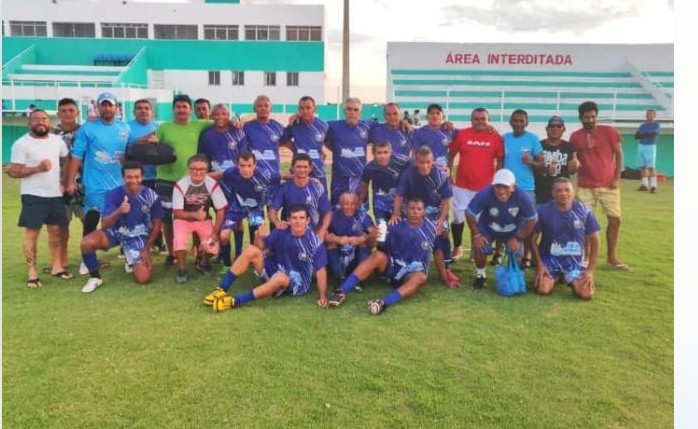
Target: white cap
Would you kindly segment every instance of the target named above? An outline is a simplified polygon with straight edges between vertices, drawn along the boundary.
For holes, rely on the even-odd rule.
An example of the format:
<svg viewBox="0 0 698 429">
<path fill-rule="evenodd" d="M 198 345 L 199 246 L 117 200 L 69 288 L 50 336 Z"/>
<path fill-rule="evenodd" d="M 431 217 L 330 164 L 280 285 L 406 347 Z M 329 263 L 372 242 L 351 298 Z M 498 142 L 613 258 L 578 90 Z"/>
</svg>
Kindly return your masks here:
<svg viewBox="0 0 698 429">
<path fill-rule="evenodd" d="M 511 186 L 515 185 L 515 177 L 512 171 L 505 169 L 500 169 L 495 173 L 493 181 L 493 185 L 500 185 Z"/>
</svg>

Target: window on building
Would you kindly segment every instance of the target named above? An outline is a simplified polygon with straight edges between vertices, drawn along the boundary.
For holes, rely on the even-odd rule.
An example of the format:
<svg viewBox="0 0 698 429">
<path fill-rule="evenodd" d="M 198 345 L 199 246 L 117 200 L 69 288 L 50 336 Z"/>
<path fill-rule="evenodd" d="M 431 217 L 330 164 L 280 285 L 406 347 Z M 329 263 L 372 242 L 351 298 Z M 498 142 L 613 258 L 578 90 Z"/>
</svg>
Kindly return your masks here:
<svg viewBox="0 0 698 429">
<path fill-rule="evenodd" d="M 148 38 L 148 24 L 142 23 L 102 23 L 101 25 L 102 37 L 105 38 L 146 39 Z"/>
<path fill-rule="evenodd" d="M 245 26 L 245 40 L 280 40 L 280 26 L 249 25 Z"/>
<path fill-rule="evenodd" d="M 208 74 L 208 82 L 209 86 L 219 86 L 220 84 L 220 71 L 209 71 Z"/>
<path fill-rule="evenodd" d="M 245 76 L 244 71 L 232 71 L 232 85 L 235 86 L 244 86 L 245 78 Z"/>
<path fill-rule="evenodd" d="M 154 39 L 198 39 L 198 27 L 195 25 L 164 25 L 156 24 L 154 27 Z"/>
<path fill-rule="evenodd" d="M 10 36 L 47 36 L 47 23 L 40 21 L 10 21 Z"/>
<path fill-rule="evenodd" d="M 290 87 L 291 86 L 299 86 L 299 73 L 297 72 L 288 72 L 286 73 L 287 81 L 286 85 Z"/>
<path fill-rule="evenodd" d="M 291 41 L 322 41 L 322 26 L 286 26 L 286 40 Z"/>
<path fill-rule="evenodd" d="M 239 40 L 239 27 L 236 25 L 204 25 L 204 39 L 209 40 Z"/>
<path fill-rule="evenodd" d="M 53 22 L 53 37 L 86 37 L 95 38 L 95 23 L 69 23 Z"/>
<path fill-rule="evenodd" d="M 267 86 L 276 86 L 276 72 L 264 72 L 264 85 Z"/>
</svg>

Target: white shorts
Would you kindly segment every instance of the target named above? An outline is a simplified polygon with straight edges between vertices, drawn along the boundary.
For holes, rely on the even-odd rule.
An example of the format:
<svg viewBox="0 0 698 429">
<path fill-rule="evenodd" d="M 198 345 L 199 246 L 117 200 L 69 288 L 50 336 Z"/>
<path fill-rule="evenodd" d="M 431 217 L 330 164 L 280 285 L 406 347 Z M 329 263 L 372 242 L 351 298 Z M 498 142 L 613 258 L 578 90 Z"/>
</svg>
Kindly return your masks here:
<svg viewBox="0 0 698 429">
<path fill-rule="evenodd" d="M 454 223 L 459 224 L 465 222 L 465 211 L 477 192 L 464 188 L 460 188 L 456 186 L 452 186 L 453 194 L 452 207 Z"/>
</svg>

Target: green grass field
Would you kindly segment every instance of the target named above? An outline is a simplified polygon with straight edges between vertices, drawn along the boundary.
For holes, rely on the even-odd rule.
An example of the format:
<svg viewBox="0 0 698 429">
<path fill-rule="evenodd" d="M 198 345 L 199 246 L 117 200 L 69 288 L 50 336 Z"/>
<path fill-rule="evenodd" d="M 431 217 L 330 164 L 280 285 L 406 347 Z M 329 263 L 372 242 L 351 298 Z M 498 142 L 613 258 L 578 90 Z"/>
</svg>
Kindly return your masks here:
<svg viewBox="0 0 698 429">
<path fill-rule="evenodd" d="M 3 302 L 3 428 L 533 428 L 665 428 L 673 426 L 673 275 L 674 211 L 673 182 L 661 183 L 658 195 L 635 192 L 638 181 L 623 181 L 623 222 L 619 256 L 635 270 L 629 273 L 605 269 L 605 243 L 597 274 L 597 297 L 591 302 L 578 302 L 567 287 L 559 286 L 550 297 L 540 297 L 530 291 L 523 297 L 505 298 L 494 294 L 492 273 L 487 291 L 470 291 L 474 268 L 462 259 L 453 268 L 469 287 L 451 291 L 434 279 L 413 299 L 398 305 L 377 317 L 368 314 L 366 300 L 386 294 L 389 286 L 373 280 L 363 294 L 351 294 L 342 308 L 323 310 L 315 305 L 316 295 L 265 300 L 218 315 L 200 303 L 203 296 L 216 285 L 216 280 L 192 274 L 184 287 L 174 284 L 174 270 L 163 269 L 164 256 L 155 257 L 154 283 L 138 287 L 124 271 L 115 249 L 101 256 L 114 264 L 102 272 L 106 284 L 89 296 L 79 291 L 86 278 L 63 281 L 43 275 L 43 290 L 27 290 L 20 229 L 16 227 L 19 205 L 18 182 L 4 177 L 2 202 Z M 39 252 L 40 267 L 48 264 L 49 259 L 44 231 Z M 71 270 L 79 265 L 78 240 L 71 241 Z M 253 286 L 251 274 L 235 283 L 233 293 Z M 72 237 L 80 236 L 79 222 L 73 221 Z"/>
</svg>

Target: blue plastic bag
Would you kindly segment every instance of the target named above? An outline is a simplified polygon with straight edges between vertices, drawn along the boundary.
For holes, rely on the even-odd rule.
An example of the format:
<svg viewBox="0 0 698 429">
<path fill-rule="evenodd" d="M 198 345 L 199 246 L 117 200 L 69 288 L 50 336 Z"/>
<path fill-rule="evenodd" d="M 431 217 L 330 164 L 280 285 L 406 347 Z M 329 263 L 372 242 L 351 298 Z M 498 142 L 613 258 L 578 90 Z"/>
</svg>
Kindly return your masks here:
<svg viewBox="0 0 698 429">
<path fill-rule="evenodd" d="M 507 297 L 526 293 L 526 288 L 524 274 L 523 270 L 519 266 L 515 256 L 511 250 L 507 248 L 503 263 L 495 268 L 494 271 L 496 283 L 496 292 Z"/>
</svg>

